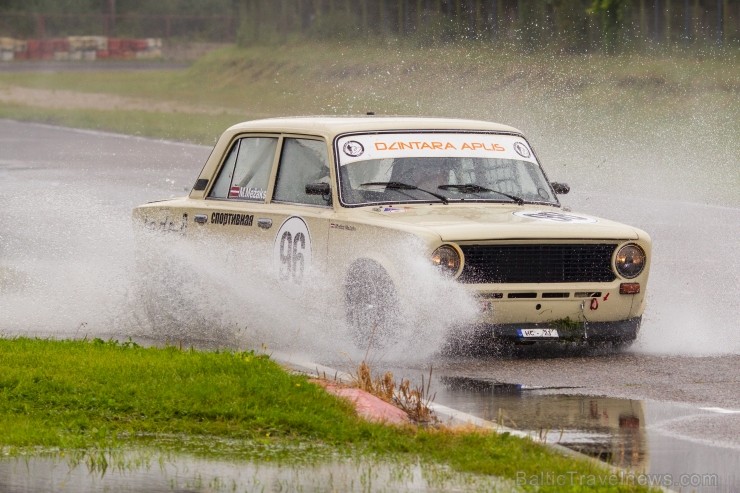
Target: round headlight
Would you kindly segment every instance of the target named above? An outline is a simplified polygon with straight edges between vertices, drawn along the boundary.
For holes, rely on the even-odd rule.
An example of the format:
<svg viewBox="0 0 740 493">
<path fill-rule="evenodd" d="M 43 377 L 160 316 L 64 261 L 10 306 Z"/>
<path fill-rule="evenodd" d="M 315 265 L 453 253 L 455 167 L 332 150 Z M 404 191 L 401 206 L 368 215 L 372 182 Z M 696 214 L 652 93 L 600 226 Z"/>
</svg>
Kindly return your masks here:
<svg viewBox="0 0 740 493">
<path fill-rule="evenodd" d="M 438 268 L 441 273 L 448 276 L 453 276 L 459 270 L 460 264 L 460 256 L 456 249 L 448 245 L 443 245 L 436 249 L 432 254 L 431 259 L 434 266 Z"/>
<path fill-rule="evenodd" d="M 642 271 L 646 262 L 646 255 L 643 249 L 639 246 L 635 244 L 628 244 L 619 249 L 616 256 L 615 265 L 618 272 L 621 276 L 630 279 L 638 276 Z"/>
</svg>

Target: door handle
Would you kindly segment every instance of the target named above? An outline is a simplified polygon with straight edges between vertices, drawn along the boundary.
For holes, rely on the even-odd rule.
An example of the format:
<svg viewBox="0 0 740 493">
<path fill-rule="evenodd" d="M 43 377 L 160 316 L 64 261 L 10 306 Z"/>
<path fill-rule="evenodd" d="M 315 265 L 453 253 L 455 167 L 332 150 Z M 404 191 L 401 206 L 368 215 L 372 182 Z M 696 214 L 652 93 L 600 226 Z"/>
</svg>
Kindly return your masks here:
<svg viewBox="0 0 740 493">
<path fill-rule="evenodd" d="M 204 214 L 196 214 L 194 217 L 194 222 L 198 223 L 199 224 L 205 224 L 208 220 L 208 216 Z"/>
<path fill-rule="evenodd" d="M 266 230 L 272 227 L 272 220 L 268 218 L 259 218 L 257 222 L 259 228 Z"/>
</svg>

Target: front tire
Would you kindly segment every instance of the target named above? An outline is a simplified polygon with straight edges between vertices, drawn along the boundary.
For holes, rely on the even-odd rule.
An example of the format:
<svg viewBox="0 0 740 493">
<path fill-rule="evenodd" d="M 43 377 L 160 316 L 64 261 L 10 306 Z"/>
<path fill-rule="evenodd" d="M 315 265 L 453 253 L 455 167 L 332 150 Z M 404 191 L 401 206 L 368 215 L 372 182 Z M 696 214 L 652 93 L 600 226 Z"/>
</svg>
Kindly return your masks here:
<svg viewBox="0 0 740 493">
<path fill-rule="evenodd" d="M 362 260 L 354 264 L 347 278 L 345 290 L 346 321 L 353 341 L 360 349 L 374 349 L 386 347 L 393 343 L 398 333 L 399 314 L 397 294 L 391 278 L 384 269 L 374 262 L 369 260 Z"/>
</svg>

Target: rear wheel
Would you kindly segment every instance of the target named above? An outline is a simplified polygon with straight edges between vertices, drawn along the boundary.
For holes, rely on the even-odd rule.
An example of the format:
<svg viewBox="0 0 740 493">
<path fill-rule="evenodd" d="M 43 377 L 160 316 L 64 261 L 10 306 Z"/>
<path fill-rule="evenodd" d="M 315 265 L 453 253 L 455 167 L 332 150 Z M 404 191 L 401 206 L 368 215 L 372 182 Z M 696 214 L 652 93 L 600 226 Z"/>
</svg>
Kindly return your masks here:
<svg viewBox="0 0 740 493">
<path fill-rule="evenodd" d="M 399 313 L 397 295 L 393 282 L 385 270 L 373 261 L 364 260 L 356 263 L 349 273 L 345 287 L 346 318 L 351 337 L 357 346 L 364 349 L 386 347 L 393 342 L 398 333 Z"/>
</svg>

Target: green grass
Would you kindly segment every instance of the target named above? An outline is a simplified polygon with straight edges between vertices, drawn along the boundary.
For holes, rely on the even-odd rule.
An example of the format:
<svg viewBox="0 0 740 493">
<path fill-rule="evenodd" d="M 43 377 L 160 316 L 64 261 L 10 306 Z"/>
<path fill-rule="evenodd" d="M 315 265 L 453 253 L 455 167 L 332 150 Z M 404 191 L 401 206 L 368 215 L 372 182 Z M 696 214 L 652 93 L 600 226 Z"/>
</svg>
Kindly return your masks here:
<svg viewBox="0 0 740 493">
<path fill-rule="evenodd" d="M 101 450 L 114 450 L 145 445 L 151 447 L 240 460 L 283 460 L 289 463 L 353 454 L 447 464 L 457 471 L 508 478 L 529 477 L 544 473 L 610 478 L 607 470 L 590 462 L 562 456 L 538 444 L 504 434 L 469 431 L 464 433 L 414 427 L 393 427 L 361 421 L 347 402 L 332 396 L 304 376 L 288 374 L 266 356 L 247 352 L 205 352 L 173 348 L 144 348 L 132 343 L 93 341 L 57 341 L 21 338 L 0 340 L 0 445 L 7 454 L 48 450 L 68 450 L 78 458 L 82 450 L 93 456 Z M 636 486 L 623 484 L 605 489 L 615 491 L 644 491 Z M 562 487 L 544 488 L 539 491 L 563 491 Z"/>
<path fill-rule="evenodd" d="M 196 117 L 186 114 L 120 110 L 112 111 L 89 109 L 55 109 L 32 107 L 15 104 L 0 104 L 0 118 L 4 118 L 78 128 L 102 130 L 135 136 L 154 137 L 168 140 L 213 145 L 222 131 L 229 126 L 247 119 L 227 114 L 212 115 L 202 114 Z"/>
<path fill-rule="evenodd" d="M 279 46 L 229 47 L 210 53 L 185 70 L 119 71 L 89 71 L 48 73 L 0 72 L 0 90 L 10 86 L 107 94 L 182 105 L 184 110 L 174 115 L 155 110 L 127 112 L 80 109 L 42 111 L 0 102 L 0 116 L 81 126 L 208 143 L 229 123 L 263 116 L 366 113 L 452 116 L 491 119 L 519 126 L 530 120 L 582 118 L 585 107 L 590 115 L 607 114 L 613 120 L 691 125 L 697 113 L 728 122 L 737 128 L 738 104 L 728 104 L 740 95 L 740 65 L 737 51 L 714 57 L 692 54 L 603 56 L 587 55 L 524 54 L 475 43 L 422 49 L 412 44 L 303 42 Z M 193 110 L 193 103 L 222 112 L 215 116 Z"/>
</svg>

